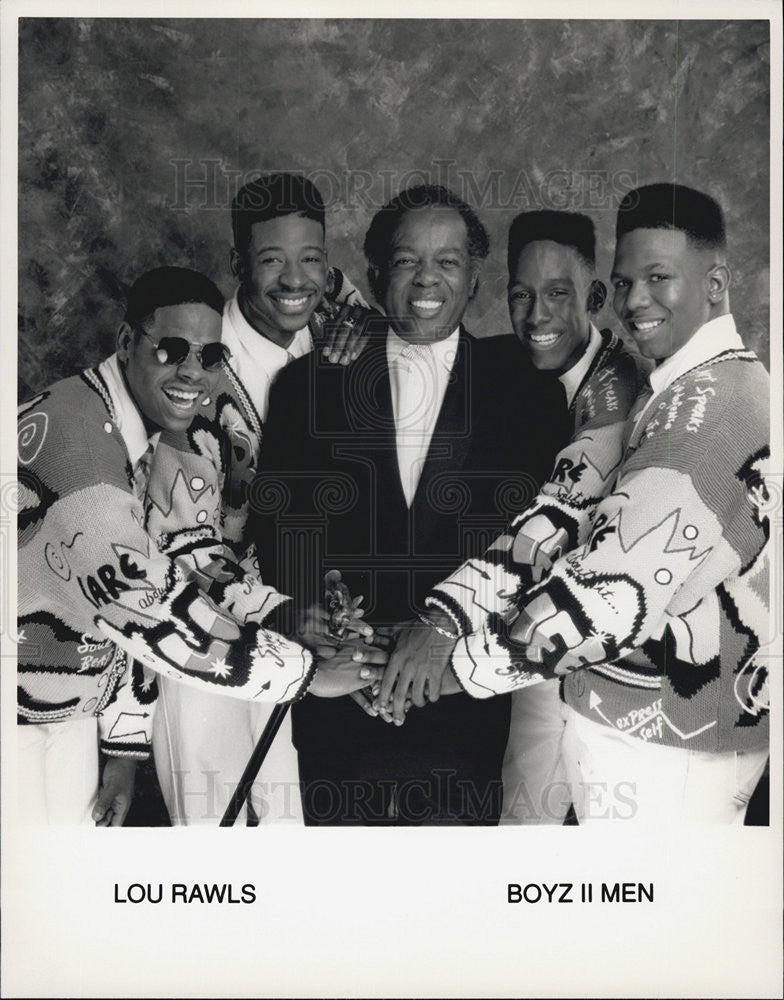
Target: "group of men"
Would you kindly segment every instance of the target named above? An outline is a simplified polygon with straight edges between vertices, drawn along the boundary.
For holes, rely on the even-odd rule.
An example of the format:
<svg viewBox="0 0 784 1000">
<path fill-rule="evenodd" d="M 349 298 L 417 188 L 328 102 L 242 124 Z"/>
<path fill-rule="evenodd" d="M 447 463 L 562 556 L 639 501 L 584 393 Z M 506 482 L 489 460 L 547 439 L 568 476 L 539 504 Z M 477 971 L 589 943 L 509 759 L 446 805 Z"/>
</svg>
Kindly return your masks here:
<svg viewBox="0 0 784 1000">
<path fill-rule="evenodd" d="M 327 262 L 323 199 L 305 177 L 271 173 L 244 187 L 234 199 L 232 268 L 240 287 L 227 304 L 209 279 L 181 268 L 156 268 L 134 284 L 112 358 L 24 403 L 20 410 L 19 726 L 24 812 L 39 822 L 122 823 L 131 799 L 135 761 L 151 749 L 173 823 L 217 823 L 275 703 L 295 701 L 248 799 L 245 821 L 380 825 L 562 822 L 571 804 L 579 822 L 660 819 L 741 822 L 768 755 L 767 671 L 759 653 L 768 641 L 768 375 L 735 331 L 729 308 L 725 231 L 720 207 L 706 195 L 683 186 L 657 183 L 629 192 L 618 209 L 612 303 L 637 353 L 593 323 L 607 295 L 596 275 L 594 224 L 581 213 L 525 212 L 512 221 L 508 245 L 510 335 L 475 340 L 462 324 L 490 246 L 485 228 L 471 207 L 441 186 L 405 189 L 374 215 L 365 240 L 369 288 L 382 313 L 372 312 L 348 278 Z M 334 636 L 322 607 L 325 572 L 337 568 L 353 600 L 349 635 Z"/>
</svg>

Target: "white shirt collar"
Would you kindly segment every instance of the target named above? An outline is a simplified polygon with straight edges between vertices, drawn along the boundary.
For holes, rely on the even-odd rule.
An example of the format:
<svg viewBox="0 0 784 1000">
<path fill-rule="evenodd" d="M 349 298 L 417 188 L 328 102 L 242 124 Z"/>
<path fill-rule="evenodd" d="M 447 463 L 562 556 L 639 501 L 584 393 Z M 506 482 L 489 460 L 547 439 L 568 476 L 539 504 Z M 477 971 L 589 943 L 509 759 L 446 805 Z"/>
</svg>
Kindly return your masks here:
<svg viewBox="0 0 784 1000">
<path fill-rule="evenodd" d="M 296 332 L 288 348 L 284 349 L 254 329 L 244 316 L 239 305 L 238 292 L 225 304 L 222 325 L 222 339 L 232 351 L 230 363 L 244 386 L 262 421 L 266 420 L 271 386 L 280 371 L 291 361 L 307 354 L 313 349 L 313 341 L 307 326 Z"/>
<path fill-rule="evenodd" d="M 125 444 L 132 465 L 135 466 L 150 444 L 155 447 L 160 435 L 159 431 L 148 437 L 140 412 L 127 389 L 119 364 L 117 355 L 113 354 L 98 366 L 98 371 L 105 381 L 115 410 L 116 424 Z"/>
<path fill-rule="evenodd" d="M 559 376 L 559 381 L 563 384 L 567 398 L 567 405 L 570 406 L 581 384 L 602 344 L 602 337 L 595 325 L 590 322 L 589 327 L 589 336 L 585 351 L 572 367 Z"/>
<path fill-rule="evenodd" d="M 281 347 L 253 328 L 243 314 L 239 305 L 238 292 L 225 304 L 222 338 L 232 352 L 232 365 L 244 381 L 252 368 L 259 366 L 272 378 L 290 361 L 303 356 L 313 349 L 313 342 L 307 325 L 296 332 L 288 348 Z"/>
<path fill-rule="evenodd" d="M 676 352 L 651 371 L 649 378 L 654 397 L 665 390 L 673 381 L 686 372 L 721 353 L 728 350 L 746 350 L 736 328 L 732 314 L 726 314 L 709 321 L 696 331 L 694 335 Z"/>
</svg>

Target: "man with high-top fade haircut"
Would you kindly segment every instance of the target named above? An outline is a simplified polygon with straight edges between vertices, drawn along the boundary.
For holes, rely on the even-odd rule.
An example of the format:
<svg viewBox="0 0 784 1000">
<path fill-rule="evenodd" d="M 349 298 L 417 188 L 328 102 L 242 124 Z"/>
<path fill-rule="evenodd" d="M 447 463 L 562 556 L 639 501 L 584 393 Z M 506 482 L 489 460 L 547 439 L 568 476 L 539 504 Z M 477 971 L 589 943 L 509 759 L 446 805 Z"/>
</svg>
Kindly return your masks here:
<svg viewBox="0 0 784 1000">
<path fill-rule="evenodd" d="M 521 213 L 512 221 L 508 241 L 508 304 L 515 336 L 508 338 L 546 380 L 558 381 L 563 387 L 573 427 L 573 439 L 556 457 L 552 474 L 532 503 L 521 512 L 481 558 L 467 561 L 428 595 L 430 609 L 448 615 L 447 630 L 459 634 L 477 630 L 491 615 L 513 613 L 515 593 L 539 581 L 558 557 L 586 542 L 598 503 L 610 490 L 621 459 L 624 422 L 639 390 L 641 376 L 636 362 L 610 330 L 599 331 L 592 321 L 604 304 L 606 289 L 595 275 L 595 238 L 593 222 L 583 214 L 547 210 Z M 564 730 L 557 679 L 544 684 L 530 685 L 513 695 L 510 734 L 503 767 L 504 797 L 502 823 L 562 823 L 571 800 L 562 773 L 561 745 Z M 431 673 L 439 658 L 447 665 L 449 646 L 433 632 L 427 642 Z M 382 694 L 397 665 L 394 653 L 382 684 Z"/>
<path fill-rule="evenodd" d="M 579 821 L 633 819 L 653 823 L 690 819 L 742 823 L 749 798 L 764 769 L 768 752 L 768 681 L 760 651 L 769 640 L 769 376 L 754 353 L 744 348 L 730 313 L 725 229 L 721 209 L 711 197 L 680 185 L 654 184 L 629 192 L 619 208 L 613 273 L 614 307 L 641 354 L 656 364 L 625 425 L 623 458 L 612 493 L 598 505 L 588 544 L 556 560 L 545 580 L 515 597 L 515 614 L 496 615 L 458 642 L 451 664 L 464 689 L 481 699 L 552 677 L 564 677 L 564 763 Z"/>
</svg>

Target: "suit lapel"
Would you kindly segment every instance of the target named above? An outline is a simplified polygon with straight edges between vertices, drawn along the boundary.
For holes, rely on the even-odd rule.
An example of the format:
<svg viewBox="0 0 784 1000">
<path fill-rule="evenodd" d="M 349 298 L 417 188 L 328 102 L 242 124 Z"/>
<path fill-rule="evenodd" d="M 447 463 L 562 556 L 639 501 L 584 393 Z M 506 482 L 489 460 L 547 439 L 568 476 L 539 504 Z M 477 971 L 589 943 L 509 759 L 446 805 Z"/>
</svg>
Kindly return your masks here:
<svg viewBox="0 0 784 1000">
<path fill-rule="evenodd" d="M 435 478 L 444 473 L 455 475 L 462 469 L 469 450 L 471 429 L 469 423 L 471 408 L 468 396 L 471 383 L 469 376 L 471 338 L 461 325 L 456 356 L 415 496 L 413 506 L 424 510 L 430 506 L 426 501 L 428 489 Z"/>
<path fill-rule="evenodd" d="M 374 504 L 378 519 L 378 540 L 383 546 L 385 538 L 398 539 L 400 535 L 398 521 L 408 510 L 400 481 L 397 457 L 395 428 L 391 386 L 386 353 L 386 335 L 373 339 L 357 361 L 346 369 L 345 394 L 350 423 L 357 429 L 357 453 L 372 464 L 374 489 L 378 492 Z M 353 451 L 353 443 L 348 442 L 347 453 Z"/>
</svg>

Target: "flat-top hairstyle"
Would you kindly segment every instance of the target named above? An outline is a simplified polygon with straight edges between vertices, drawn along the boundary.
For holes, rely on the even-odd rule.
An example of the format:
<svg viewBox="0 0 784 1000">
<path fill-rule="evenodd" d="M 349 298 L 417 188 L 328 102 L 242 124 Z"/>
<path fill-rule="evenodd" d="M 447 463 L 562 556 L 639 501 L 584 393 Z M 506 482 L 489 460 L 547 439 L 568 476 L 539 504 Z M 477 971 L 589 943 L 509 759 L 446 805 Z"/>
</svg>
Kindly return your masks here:
<svg viewBox="0 0 784 1000">
<path fill-rule="evenodd" d="M 134 283 L 127 294 L 127 304 L 124 319 L 134 329 L 141 327 L 152 316 L 156 309 L 167 306 L 195 303 L 205 304 L 221 315 L 224 304 L 224 297 L 212 281 L 201 273 L 185 268 L 169 266 L 163 266 L 149 271 L 140 276 Z"/>
<path fill-rule="evenodd" d="M 368 262 L 368 280 L 374 298 L 380 302 L 385 293 L 386 271 L 390 256 L 393 237 L 406 212 L 431 207 L 443 207 L 455 209 L 464 221 L 467 231 L 469 256 L 473 262 L 481 262 L 488 256 L 490 244 L 486 229 L 471 207 L 451 191 L 439 185 L 419 185 L 404 190 L 382 207 L 372 219 L 364 241 L 364 252 Z"/>
<path fill-rule="evenodd" d="M 272 173 L 263 176 L 243 186 L 232 201 L 232 224 L 235 250 L 244 254 L 250 242 L 252 226 L 257 223 L 288 215 L 300 215 L 315 221 L 325 228 L 325 206 L 320 193 L 314 184 L 304 176 L 290 173 Z"/>
<path fill-rule="evenodd" d="M 640 228 L 681 230 L 698 247 L 724 251 L 726 247 L 726 235 L 722 210 L 717 202 L 708 195 L 683 185 L 666 183 L 658 183 L 640 187 L 628 192 L 624 197 L 619 207 L 616 226 L 616 241 L 629 232 Z"/>
<path fill-rule="evenodd" d="M 510 275 L 515 270 L 521 252 L 529 243 L 547 240 L 572 248 L 591 271 L 595 271 L 595 235 L 594 224 L 588 216 L 578 213 L 549 210 L 522 212 L 513 219 L 509 231 L 507 261 Z"/>
</svg>

